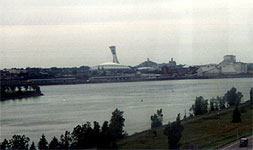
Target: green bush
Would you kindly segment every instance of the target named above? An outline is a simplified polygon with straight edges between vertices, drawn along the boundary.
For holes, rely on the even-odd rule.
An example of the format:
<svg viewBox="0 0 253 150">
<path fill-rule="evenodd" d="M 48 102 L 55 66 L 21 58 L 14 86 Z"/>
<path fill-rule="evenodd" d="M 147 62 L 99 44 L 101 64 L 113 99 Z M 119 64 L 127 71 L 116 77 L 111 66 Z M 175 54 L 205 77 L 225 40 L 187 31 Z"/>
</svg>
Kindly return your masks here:
<svg viewBox="0 0 253 150">
<path fill-rule="evenodd" d="M 196 97 L 195 102 L 194 106 L 193 104 L 190 110 L 191 112 L 192 110 L 195 116 L 204 114 L 208 112 L 208 100 L 205 100 L 201 95 L 200 97 Z"/>
</svg>

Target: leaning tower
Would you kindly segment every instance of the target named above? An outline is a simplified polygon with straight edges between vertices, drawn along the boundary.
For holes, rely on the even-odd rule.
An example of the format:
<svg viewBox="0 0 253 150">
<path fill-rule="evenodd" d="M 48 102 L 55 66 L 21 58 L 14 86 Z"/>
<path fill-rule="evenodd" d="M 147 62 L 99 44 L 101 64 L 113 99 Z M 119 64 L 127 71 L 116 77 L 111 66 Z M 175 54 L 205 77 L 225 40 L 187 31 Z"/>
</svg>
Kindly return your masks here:
<svg viewBox="0 0 253 150">
<path fill-rule="evenodd" d="M 116 48 L 117 47 L 113 46 L 108 47 L 110 48 L 113 56 L 113 61 L 114 63 L 118 63 L 119 65 L 119 62 L 117 58 L 116 52 Z"/>
</svg>

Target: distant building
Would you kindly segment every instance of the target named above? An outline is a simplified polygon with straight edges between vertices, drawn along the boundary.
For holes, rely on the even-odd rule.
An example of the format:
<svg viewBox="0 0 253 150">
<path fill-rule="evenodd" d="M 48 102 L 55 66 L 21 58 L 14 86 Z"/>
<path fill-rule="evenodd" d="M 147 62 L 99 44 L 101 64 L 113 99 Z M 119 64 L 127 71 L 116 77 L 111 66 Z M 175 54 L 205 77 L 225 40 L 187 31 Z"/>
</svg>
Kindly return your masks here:
<svg viewBox="0 0 253 150">
<path fill-rule="evenodd" d="M 209 76 L 221 74 L 236 74 L 247 73 L 247 64 L 245 63 L 240 62 L 236 62 L 236 56 L 232 55 L 226 55 L 221 63 L 217 64 L 212 64 L 204 65 L 200 66 L 200 67 L 197 72 L 199 76 Z"/>
<path fill-rule="evenodd" d="M 232 55 L 226 55 L 225 54 L 224 59 L 221 63 L 222 64 L 232 63 L 236 63 L 236 56 Z"/>
<path fill-rule="evenodd" d="M 160 69 L 161 68 L 162 70 L 163 67 L 174 68 L 182 68 L 186 65 L 179 64 L 178 66 L 175 60 L 174 62 L 174 60 L 172 57 L 171 60 L 167 63 L 163 63 L 158 65 Z"/>
<path fill-rule="evenodd" d="M 188 72 L 188 68 L 180 68 L 170 67 L 164 66 L 162 67 L 163 77 L 182 77 L 186 76 L 186 75 Z"/>
<path fill-rule="evenodd" d="M 14 68 L 10 69 L 5 69 L 3 70 L 12 74 L 18 74 L 23 73 L 27 73 L 27 70 L 25 69 L 21 69 Z"/>
<path fill-rule="evenodd" d="M 99 65 L 92 67 L 91 67 L 90 71 L 95 74 L 100 75 L 111 75 L 123 73 L 128 73 L 132 71 L 132 69 L 130 67 L 116 63 L 110 62 L 106 63 L 103 63 Z"/>
<path fill-rule="evenodd" d="M 158 71 L 159 69 L 158 64 L 152 61 L 151 62 L 149 58 L 147 58 L 147 60 L 143 62 L 136 66 L 134 67 L 138 70 L 136 71 L 140 71 L 142 73 L 154 73 Z"/>
<path fill-rule="evenodd" d="M 175 67 L 176 65 L 176 63 L 173 59 L 172 57 L 170 62 L 169 60 L 168 67 Z"/>
<path fill-rule="evenodd" d="M 157 68 L 158 66 L 158 64 L 152 61 L 151 62 L 149 58 L 147 58 L 147 60 L 143 62 L 136 66 L 134 67 L 139 68 L 146 67 Z"/>
<path fill-rule="evenodd" d="M 247 65 L 247 69 L 248 73 L 253 73 L 253 63 L 248 63 Z"/>
</svg>

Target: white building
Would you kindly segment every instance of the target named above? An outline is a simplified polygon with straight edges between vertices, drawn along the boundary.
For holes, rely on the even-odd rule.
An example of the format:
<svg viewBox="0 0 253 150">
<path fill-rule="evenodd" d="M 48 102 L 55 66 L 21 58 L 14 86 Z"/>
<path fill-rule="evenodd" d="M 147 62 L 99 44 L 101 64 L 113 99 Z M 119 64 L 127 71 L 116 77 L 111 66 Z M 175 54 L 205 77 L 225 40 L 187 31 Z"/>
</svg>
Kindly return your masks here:
<svg viewBox="0 0 253 150">
<path fill-rule="evenodd" d="M 236 74 L 247 73 L 247 64 L 245 63 L 240 62 L 236 62 L 236 56 L 232 55 L 226 55 L 225 57 L 224 55 L 224 59 L 221 63 L 217 64 L 210 64 L 201 66 L 197 71 L 199 76 L 211 75 L 226 74 Z"/>
<path fill-rule="evenodd" d="M 125 73 L 129 73 L 133 71 L 132 70 L 129 66 L 121 65 L 118 60 L 116 53 L 116 47 L 114 46 L 110 46 L 111 51 L 113 58 L 113 62 L 102 63 L 102 64 L 95 66 L 91 67 L 90 71 L 92 74 L 101 75 L 113 75 Z"/>
<path fill-rule="evenodd" d="M 97 71 L 95 72 L 101 73 L 106 72 L 104 73 L 110 74 L 121 73 L 130 72 L 131 70 L 131 68 L 127 66 L 116 63 L 110 62 L 106 63 L 103 63 L 97 66 L 92 67 L 90 70 L 92 72 Z"/>
</svg>

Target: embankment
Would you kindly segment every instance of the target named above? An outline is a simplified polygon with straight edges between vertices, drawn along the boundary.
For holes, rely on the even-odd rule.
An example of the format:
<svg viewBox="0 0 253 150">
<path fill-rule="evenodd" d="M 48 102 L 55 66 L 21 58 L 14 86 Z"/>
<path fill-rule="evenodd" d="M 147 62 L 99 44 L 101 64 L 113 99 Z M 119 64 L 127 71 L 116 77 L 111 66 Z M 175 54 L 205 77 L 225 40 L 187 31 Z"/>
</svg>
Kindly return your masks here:
<svg viewBox="0 0 253 150">
<path fill-rule="evenodd" d="M 217 111 L 204 115 L 186 119 L 182 121 L 184 128 L 181 140 L 180 139 L 181 149 L 213 149 L 217 148 L 238 138 L 239 137 L 247 135 L 252 134 L 252 118 L 253 110 L 250 106 L 248 102 L 244 104 L 240 105 L 240 109 L 241 113 L 242 121 L 241 123 L 232 123 L 232 115 L 234 107 L 225 110 Z M 120 141 L 118 143 L 120 149 L 168 149 L 168 142 L 167 137 L 163 133 L 165 126 L 154 129 L 144 131 L 127 137 Z M 157 134 L 153 134 L 155 130 Z M 219 115 L 216 114 L 219 113 Z"/>
</svg>

